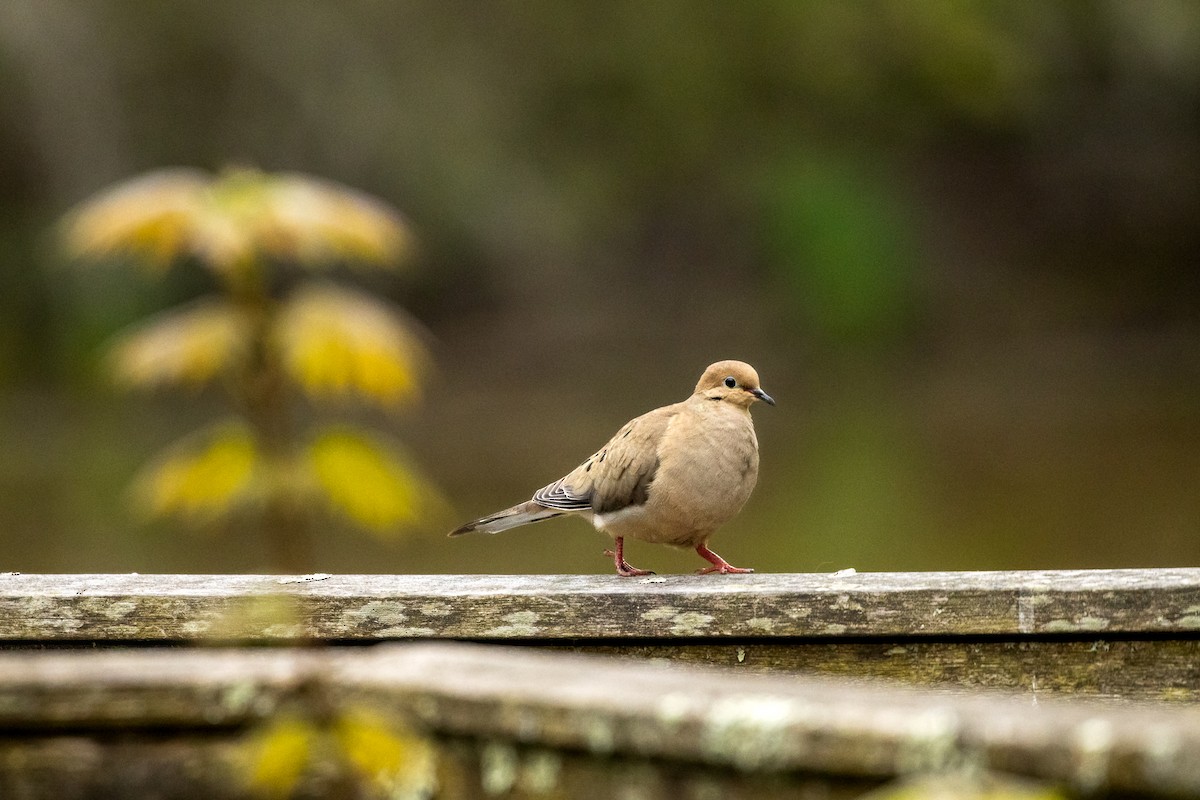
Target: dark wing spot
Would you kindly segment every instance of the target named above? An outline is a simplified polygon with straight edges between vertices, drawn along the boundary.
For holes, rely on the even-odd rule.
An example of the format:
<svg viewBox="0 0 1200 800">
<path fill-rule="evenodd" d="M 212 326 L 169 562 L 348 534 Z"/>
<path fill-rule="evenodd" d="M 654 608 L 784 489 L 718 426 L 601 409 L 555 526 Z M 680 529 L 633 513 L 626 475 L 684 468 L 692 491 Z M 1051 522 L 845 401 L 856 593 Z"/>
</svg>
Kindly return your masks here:
<svg viewBox="0 0 1200 800">
<path fill-rule="evenodd" d="M 599 462 L 603 463 L 605 459 L 607 454 L 607 450 L 605 450 L 600 453 L 599 460 Z"/>
</svg>

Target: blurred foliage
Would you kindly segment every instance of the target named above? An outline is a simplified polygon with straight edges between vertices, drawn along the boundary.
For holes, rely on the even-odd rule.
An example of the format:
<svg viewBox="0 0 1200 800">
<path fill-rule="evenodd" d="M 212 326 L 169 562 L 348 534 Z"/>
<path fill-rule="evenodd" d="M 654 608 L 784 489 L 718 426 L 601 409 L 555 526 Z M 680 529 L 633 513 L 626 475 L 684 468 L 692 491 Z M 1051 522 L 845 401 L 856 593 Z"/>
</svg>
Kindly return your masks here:
<svg viewBox="0 0 1200 800">
<path fill-rule="evenodd" d="M 435 750 L 426 740 L 398 723 L 367 709 L 351 708 L 327 713 L 282 715 L 253 732 L 245 744 L 245 783 L 260 797 L 287 798 L 303 791 L 305 796 L 349 796 L 365 798 L 430 797 L 436 785 Z"/>
<path fill-rule="evenodd" d="M 248 644 L 256 639 L 260 641 L 263 634 L 293 641 L 311 636 L 302 604 L 297 595 L 270 594 L 247 596 L 234 603 L 223 613 L 202 630 L 198 631 L 196 642 L 220 647 L 235 644 Z M 318 578 L 323 574 L 301 576 L 290 579 L 300 584 L 311 578 Z"/>
<path fill-rule="evenodd" d="M 110 352 L 111 372 L 117 380 L 131 387 L 178 384 L 203 386 L 247 360 L 253 333 L 251 319 L 236 306 L 217 299 L 203 299 L 190 306 L 157 317 L 125 333 Z"/>
<path fill-rule="evenodd" d="M 889 178 L 861 188 L 914 204 L 935 187 L 917 176 L 957 178 L 978 213 L 1018 196 L 1018 219 L 1055 256 L 1030 266 L 1051 271 L 1127 272 L 1106 253 L 1160 252 L 1128 278 L 1140 286 L 1128 303 L 1172 303 L 1154 276 L 1183 275 L 1200 189 L 1179 177 L 1197 164 L 1194 109 L 1200 90 L 1200 11 L 1185 0 L 1149 0 L 1134 14 L 1123 2 L 1011 4 L 992 0 L 882 0 L 843 4 L 764 2 L 700 8 L 680 0 L 597 9 L 540 2 L 475 9 L 467 20 L 458 5 L 420 3 L 392 6 L 361 1 L 299 9 L 276 2 L 183 4 L 169 13 L 147 2 L 93 4 L 82 12 L 59 0 L 13 0 L 0 15 L 0 46 L 15 67 L 0 78 L 12 105 L 0 109 L 13 122 L 0 139 L 3 168 L 31 202 L 52 207 L 149 163 L 221 163 L 236 157 L 278 168 L 301 164 L 403 202 L 419 216 L 432 262 L 426 281 L 467 290 L 467 297 L 439 296 L 438 305 L 477 302 L 480 291 L 516 304 L 545 298 L 548 277 L 584 279 L 593 269 L 617 270 L 621 254 L 648 248 L 665 224 L 703 245 L 729 237 L 753 244 L 760 191 L 773 191 L 747 176 L 776 174 L 802 154 L 842 151 L 841 159 L 892 162 Z M 218 230 L 205 246 L 238 250 Z M 697 259 L 691 271 L 720 270 L 722 261 Z M 487 277 L 481 286 L 461 287 L 465 275 Z M 608 258 L 586 257 L 600 245 L 613 251 Z M 1155 237 L 1165 223 L 1179 234 Z M 285 8 L 287 36 L 278 35 Z"/>
<path fill-rule="evenodd" d="M 282 307 L 272 333 L 273 343 L 289 376 L 311 396 L 324 398 L 354 396 L 387 407 L 396 406 L 415 398 L 420 387 L 416 379 L 424 360 L 424 350 L 413 334 L 414 324 L 395 309 L 366 295 L 327 285 L 314 285 L 297 290 Z"/>
<path fill-rule="evenodd" d="M 380 203 L 343 188 L 298 175 L 270 175 L 239 168 L 213 178 L 193 170 L 165 170 L 123 183 L 84 203 L 64 220 L 63 235 L 70 253 L 82 264 L 115 256 L 159 272 L 184 259 L 213 271 L 222 292 L 141 324 L 117 338 L 109 360 L 119 382 L 133 388 L 221 383 L 241 417 L 187 438 L 142 471 L 136 495 L 151 516 L 175 516 L 192 523 L 206 523 L 256 506 L 279 569 L 309 569 L 307 535 L 319 502 L 366 529 L 384 535 L 414 521 L 430 488 L 373 434 L 336 427 L 321 427 L 307 437 L 295 428 L 295 389 L 314 402 L 361 398 L 391 409 L 412 398 L 425 357 L 409 321 L 393 308 L 365 294 L 321 281 L 290 286 L 277 275 L 289 261 L 311 269 L 326 269 L 337 258 L 388 268 L 401 256 L 409 232 L 398 216 Z"/>
<path fill-rule="evenodd" d="M 192 256 L 219 275 L 232 289 L 262 281 L 262 259 L 277 259 L 322 269 L 339 259 L 362 264 L 385 266 L 395 262 L 403 252 L 408 233 L 399 217 L 380 203 L 349 190 L 302 175 L 270 175 L 247 169 L 229 170 L 215 180 L 201 171 L 169 168 L 126 182 L 85 203 L 66 223 L 65 242 L 72 255 L 99 259 L 109 254 L 128 255 L 152 269 L 165 269 L 182 256 Z"/>
<path fill-rule="evenodd" d="M 784 165 L 771 174 L 763 192 L 764 243 L 771 254 L 770 261 L 792 293 L 794 306 L 805 318 L 810 327 L 831 338 L 892 341 L 910 316 L 917 288 L 913 285 L 919 259 L 911 231 L 914 225 L 890 186 L 896 182 L 885 175 L 870 175 L 856 163 L 828 157 L 811 157 L 793 167 Z"/>
<path fill-rule="evenodd" d="M 419 512 L 428 508 L 430 504 L 423 498 L 432 494 L 419 476 L 395 458 L 381 450 L 371 436 L 351 429 L 327 429 L 312 441 L 308 450 L 308 461 L 318 484 L 333 507 L 364 527 L 372 530 L 387 531 L 398 523 L 414 523 Z"/>
<path fill-rule="evenodd" d="M 796 398 L 801 412 L 760 421 L 765 463 L 758 495 L 737 523 L 774 547 L 761 561 L 795 569 L 861 555 L 884 567 L 1147 565 L 1196 561 L 1200 361 L 1200 225 L 1200 6 L 1186 0 L 1012 3 L 1001 0 L 606 4 L 292 3 L 10 0 L 0 4 L 0 365 L 0 523 L 12 552 L 37 564 L 150 569 L 155 563 L 228 569 L 262 556 L 178 540 L 174 550 L 125 536 L 110 478 L 181 418 L 189 429 L 214 417 L 210 390 L 259 354 L 239 347 L 232 330 L 262 322 L 200 301 L 201 332 L 129 340 L 110 363 L 126 383 L 188 385 L 190 394 L 112 404 L 94 392 L 95 348 L 153 310 L 193 303 L 238 273 L 239 258 L 325 264 L 397 247 L 425 267 L 401 288 L 367 261 L 354 280 L 410 310 L 437 333 L 440 362 L 455 365 L 415 428 L 401 435 L 471 515 L 510 503 L 649 406 L 672 400 L 694 369 L 728 354 L 753 360 L 783 402 Z M 103 186 L 161 164 L 219 165 L 259 164 L 279 181 L 237 181 L 208 193 L 205 172 L 163 173 L 113 201 L 161 207 L 131 239 L 191 261 L 216 257 L 220 269 L 158 271 L 160 281 L 139 285 L 133 272 L 86 270 L 70 281 L 34 266 L 52 260 L 41 236 L 64 209 Z M 391 364 L 374 325 L 276 342 L 281 379 L 316 408 L 356 399 L 366 415 L 416 397 Z M 588 568 L 594 558 L 485 540 L 464 544 L 455 554 L 332 537 L 322 556 L 349 569 L 371 568 L 386 559 L 420 570 Z M 305 215 L 263 211 L 298 190 L 306 209 L 331 208 L 327 184 L 296 190 L 295 171 L 326 176 L 402 206 L 421 230 L 421 241 L 368 235 L 380 205 L 355 194 L 331 234 Z M 864 456 L 871 416 L 887 419 L 904 446 L 883 462 Z M 854 508 L 855 535 L 813 526 L 844 507 Z M 361 354 L 326 372 L 332 336 Z M 287 475 L 288 491 L 306 492 L 303 474 Z"/>
<path fill-rule="evenodd" d="M 261 483 L 261 458 L 252 430 L 247 426 L 236 423 L 228 423 L 213 430 L 194 435 L 174 446 L 155 462 L 147 467 L 138 480 L 137 493 L 143 507 L 153 515 L 178 515 L 192 522 L 207 522 L 231 512 L 246 503 Z"/>
</svg>

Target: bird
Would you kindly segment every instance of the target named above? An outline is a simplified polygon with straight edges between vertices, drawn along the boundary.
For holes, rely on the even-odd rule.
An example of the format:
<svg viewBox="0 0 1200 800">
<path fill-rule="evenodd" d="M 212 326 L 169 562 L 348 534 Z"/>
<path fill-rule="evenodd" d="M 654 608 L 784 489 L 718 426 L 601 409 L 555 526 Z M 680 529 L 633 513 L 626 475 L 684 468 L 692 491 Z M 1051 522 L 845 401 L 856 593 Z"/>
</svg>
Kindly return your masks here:
<svg viewBox="0 0 1200 800">
<path fill-rule="evenodd" d="M 654 574 L 631 566 L 624 557 L 625 538 L 690 548 L 712 565 L 696 573 L 751 573 L 752 569 L 733 566 L 707 546 L 712 534 L 741 510 L 756 484 L 759 466 L 759 448 L 749 407 L 760 401 L 775 406 L 775 400 L 761 388 L 758 374 L 747 362 L 726 359 L 707 366 L 688 399 L 640 415 L 623 426 L 608 442 L 568 474 L 536 491 L 530 500 L 462 525 L 448 535 L 454 537 L 470 533 L 498 533 L 520 526 L 563 516 L 581 516 L 613 539 L 613 547 L 603 552 L 613 560 L 618 575 L 628 577 Z"/>
</svg>

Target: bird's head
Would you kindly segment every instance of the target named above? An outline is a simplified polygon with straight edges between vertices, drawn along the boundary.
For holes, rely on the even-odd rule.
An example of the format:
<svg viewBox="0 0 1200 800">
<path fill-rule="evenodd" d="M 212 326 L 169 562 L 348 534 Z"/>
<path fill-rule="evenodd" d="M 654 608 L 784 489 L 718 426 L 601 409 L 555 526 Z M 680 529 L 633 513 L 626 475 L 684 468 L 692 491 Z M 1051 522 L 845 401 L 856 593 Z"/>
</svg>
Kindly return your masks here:
<svg viewBox="0 0 1200 800">
<path fill-rule="evenodd" d="M 758 374 L 749 364 L 734 360 L 727 360 L 712 364 L 705 370 L 696 387 L 695 394 L 713 400 L 725 401 L 742 408 L 746 408 L 759 400 L 775 406 L 775 401 L 760 387 Z"/>
</svg>

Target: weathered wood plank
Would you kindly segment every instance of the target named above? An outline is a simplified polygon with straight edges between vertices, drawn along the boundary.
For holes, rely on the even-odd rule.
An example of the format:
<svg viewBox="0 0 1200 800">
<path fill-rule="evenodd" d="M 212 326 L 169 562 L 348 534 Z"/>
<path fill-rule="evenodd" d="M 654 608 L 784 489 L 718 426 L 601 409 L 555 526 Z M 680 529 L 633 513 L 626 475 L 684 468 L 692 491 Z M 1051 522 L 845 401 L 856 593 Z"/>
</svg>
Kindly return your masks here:
<svg viewBox="0 0 1200 800">
<path fill-rule="evenodd" d="M 269 719 L 282 702 L 293 705 L 318 696 L 324 708 L 369 708 L 410 721 L 434 735 L 458 737 L 479 743 L 600 759 L 649 759 L 648 763 L 692 764 L 787 780 L 799 774 L 880 781 L 907 774 L 958 768 L 998 770 L 1064 785 L 1079 793 L 1137 792 L 1155 796 L 1200 794 L 1200 710 L 1186 707 L 1048 700 L 1036 704 L 1007 694 L 938 692 L 810 678 L 731 674 L 724 670 L 462 644 L 418 644 L 320 651 L 268 650 L 258 651 L 190 650 L 33 652 L 0 654 L 0 724 L 14 736 L 64 737 L 74 733 L 99 742 L 107 734 L 126 742 L 140 727 L 173 736 L 188 731 L 236 731 Z M 214 696 L 227 698 L 214 712 Z"/>
<path fill-rule="evenodd" d="M 510 743 L 458 737 L 438 740 L 437 798 L 448 800 L 493 800 L 497 797 L 535 799 L 610 800 L 615 797 L 635 797 L 639 800 L 677 800 L 684 798 L 720 798 L 724 800 L 812 800 L 852 800 L 881 782 L 877 780 L 857 780 L 843 776 L 744 774 L 701 764 L 665 761 L 634 756 L 598 758 L 585 753 L 526 747 Z M 259 800 L 286 795 L 254 788 L 246 783 L 246 744 L 236 736 L 189 736 L 147 739 L 99 740 L 77 736 L 24 740 L 0 739 L 0 797 L 27 800 L 59 800 L 79 798 L 178 800 Z M 379 791 L 372 793 L 350 786 L 330 786 L 330 776 L 315 780 L 311 774 L 291 796 L 305 799 L 359 797 L 427 798 L 429 794 Z M 1011 793 L 1002 796 L 1017 800 L 1027 795 Z M 1029 800 L 1047 800 L 1044 791 Z M 335 764 L 323 764 L 325 771 L 337 768 Z"/>
<path fill-rule="evenodd" d="M 964 766 L 1005 771 L 1068 784 L 1082 791 L 1105 789 L 1200 792 L 1200 709 L 1152 705 L 1111 707 L 1096 703 L 1047 700 L 1035 706 L 1025 698 L 987 694 L 943 693 L 814 679 L 758 675 L 730 676 L 727 671 L 673 665 L 668 667 L 618 660 L 600 664 L 589 657 L 464 646 L 418 645 L 409 650 L 393 648 L 376 663 L 349 660 L 339 664 L 339 685 L 348 688 L 347 701 L 371 690 L 402 683 L 419 685 L 424 700 L 407 711 L 442 731 L 485 735 L 600 753 L 633 753 L 727 765 L 743 771 L 804 771 L 879 777 Z"/>
<path fill-rule="evenodd" d="M 10 731 L 64 728 L 120 728 L 126 730 L 162 728 L 211 728 L 244 726 L 272 717 L 307 682 L 318 679 L 327 667 L 328 653 L 311 650 L 196 650 L 144 651 L 98 650 L 0 653 L 0 728 Z"/>
<path fill-rule="evenodd" d="M 799 672 L 845 678 L 888 679 L 917 686 L 1000 689 L 1025 692 L 1031 700 L 1057 693 L 1111 700 L 1135 700 L 1181 702 L 1200 702 L 1200 640 L 1029 639 L 1018 641 L 994 639 L 961 641 L 948 639 L 849 641 L 823 639 L 803 642 L 765 639 L 749 640 L 633 644 L 605 642 L 555 646 L 573 652 L 625 656 L 727 667 L 747 672 Z"/>
<path fill-rule="evenodd" d="M 668 576 L 634 579 L 603 576 L 319 576 L 314 580 L 254 576 L 140 575 L 0 575 L 0 641 L 86 641 L 173 642 L 209 639 L 280 641 L 306 639 L 367 641 L 412 638 L 447 638 L 504 640 L 543 639 L 896 637 L 1166 634 L 1192 636 L 1200 634 L 1200 569 L 1135 570 L 811 575 Z"/>
<path fill-rule="evenodd" d="M 239 777 L 236 766 L 243 747 L 231 737 L 171 737 L 108 739 L 79 735 L 21 739 L 9 735 L 0 740 L 0 797 L 24 800 L 88 800 L 104 798 L 170 800 L 263 800 L 263 792 L 252 792 Z"/>
</svg>

